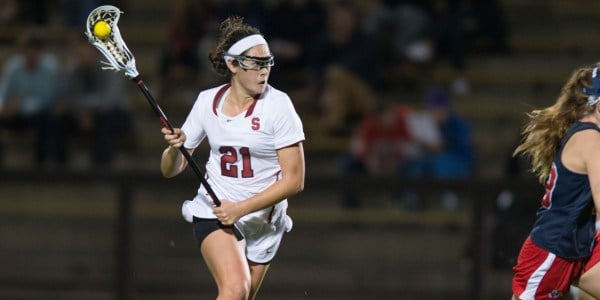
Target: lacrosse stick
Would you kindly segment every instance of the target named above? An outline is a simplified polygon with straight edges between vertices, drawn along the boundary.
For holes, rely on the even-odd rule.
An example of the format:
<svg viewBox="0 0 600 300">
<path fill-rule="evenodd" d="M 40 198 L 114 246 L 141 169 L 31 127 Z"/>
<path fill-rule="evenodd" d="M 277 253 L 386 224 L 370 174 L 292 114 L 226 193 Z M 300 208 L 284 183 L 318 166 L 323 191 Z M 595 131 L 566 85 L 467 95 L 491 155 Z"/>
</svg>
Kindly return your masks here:
<svg viewBox="0 0 600 300">
<path fill-rule="evenodd" d="M 122 72 L 137 85 L 159 118 L 163 126 L 173 132 L 174 128 L 169 122 L 166 116 L 146 86 L 136 68 L 134 56 L 127 47 L 121 36 L 119 29 L 117 25 L 121 12 L 117 7 L 108 5 L 98 7 L 91 12 L 87 18 L 86 29 L 85 33 L 89 42 L 99 50 L 108 61 L 103 63 L 102 69 Z M 203 173 L 196 164 L 189 153 L 184 147 L 180 147 L 179 149 L 190 166 L 199 178 L 215 205 L 220 206 L 220 201 L 206 180 Z"/>
</svg>

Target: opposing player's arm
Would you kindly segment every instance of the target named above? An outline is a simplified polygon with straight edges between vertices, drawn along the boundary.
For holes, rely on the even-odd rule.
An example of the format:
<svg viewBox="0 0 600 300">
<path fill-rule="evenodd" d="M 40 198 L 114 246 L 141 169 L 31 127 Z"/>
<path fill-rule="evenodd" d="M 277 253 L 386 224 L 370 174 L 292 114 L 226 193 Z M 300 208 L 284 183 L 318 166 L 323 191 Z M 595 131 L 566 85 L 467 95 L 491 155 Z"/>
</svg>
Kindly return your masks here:
<svg viewBox="0 0 600 300">
<path fill-rule="evenodd" d="M 589 180 L 595 205 L 596 211 L 600 211 L 600 132 L 593 130 L 586 130 L 581 132 L 581 138 L 585 140 L 585 145 L 582 149 L 582 155 L 584 159 L 586 171 L 588 175 Z"/>
<path fill-rule="evenodd" d="M 300 142 L 290 146 L 278 149 L 277 152 L 282 174 L 282 178 L 266 189 L 245 201 L 239 202 L 244 215 L 265 208 L 269 207 L 279 202 L 300 192 L 304 189 L 305 165 L 303 144 Z"/>
</svg>

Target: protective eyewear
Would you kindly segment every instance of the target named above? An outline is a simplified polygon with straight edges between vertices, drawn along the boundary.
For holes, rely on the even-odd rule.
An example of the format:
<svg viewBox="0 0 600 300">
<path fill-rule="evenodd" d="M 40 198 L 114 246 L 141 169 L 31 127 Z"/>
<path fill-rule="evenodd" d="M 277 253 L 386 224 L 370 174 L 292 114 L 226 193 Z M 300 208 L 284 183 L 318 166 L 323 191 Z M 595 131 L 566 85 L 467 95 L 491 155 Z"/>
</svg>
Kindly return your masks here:
<svg viewBox="0 0 600 300">
<path fill-rule="evenodd" d="M 260 70 L 263 68 L 268 68 L 274 66 L 274 56 L 260 57 L 251 56 L 237 55 L 225 54 L 228 56 L 236 60 L 241 68 L 247 70 Z"/>
</svg>

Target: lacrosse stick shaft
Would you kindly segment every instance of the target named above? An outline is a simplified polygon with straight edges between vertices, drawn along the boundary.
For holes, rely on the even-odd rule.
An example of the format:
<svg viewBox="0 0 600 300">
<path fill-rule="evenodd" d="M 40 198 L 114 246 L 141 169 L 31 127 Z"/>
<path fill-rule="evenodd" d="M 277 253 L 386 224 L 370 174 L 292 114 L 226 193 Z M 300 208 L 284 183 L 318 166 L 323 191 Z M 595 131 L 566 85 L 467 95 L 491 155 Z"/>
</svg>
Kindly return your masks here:
<svg viewBox="0 0 600 300">
<path fill-rule="evenodd" d="M 174 131 L 173 127 L 168 120 L 166 116 L 158 104 L 141 78 L 138 76 L 131 79 L 139 88 L 151 106 L 158 117 L 164 128 Z M 220 206 L 221 204 L 215 193 L 204 177 L 202 172 L 192 158 L 189 152 L 182 146 L 179 149 L 196 175 L 198 176 L 202 184 L 213 201 L 216 206 Z"/>
</svg>

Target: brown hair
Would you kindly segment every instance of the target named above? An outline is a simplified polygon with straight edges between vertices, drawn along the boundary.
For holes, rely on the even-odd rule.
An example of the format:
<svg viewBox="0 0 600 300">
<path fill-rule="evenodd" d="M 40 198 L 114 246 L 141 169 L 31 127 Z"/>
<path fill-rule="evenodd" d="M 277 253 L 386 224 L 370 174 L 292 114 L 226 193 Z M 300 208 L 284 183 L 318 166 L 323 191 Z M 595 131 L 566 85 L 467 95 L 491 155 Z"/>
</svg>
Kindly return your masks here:
<svg viewBox="0 0 600 300">
<path fill-rule="evenodd" d="M 256 28 L 244 23 L 244 18 L 237 16 L 231 16 L 224 20 L 220 25 L 219 36 L 213 49 L 208 53 L 208 58 L 212 65 L 215 72 L 219 75 L 224 77 L 230 75 L 230 72 L 225 62 L 223 57 L 225 53 L 234 43 L 247 36 L 255 34 L 261 34 L 258 28 Z"/>
<path fill-rule="evenodd" d="M 528 113 L 529 120 L 522 131 L 523 137 L 523 142 L 514 150 L 514 155 L 523 155 L 531 158 L 531 171 L 536 175 L 541 183 L 544 183 L 548 175 L 559 145 L 563 137 L 570 125 L 584 115 L 591 112 L 594 109 L 587 104 L 588 96 L 583 93 L 583 87 L 589 87 L 592 85 L 591 80 L 592 70 L 596 65 L 580 68 L 574 71 L 566 83 L 562 88 L 560 95 L 554 104 L 543 109 L 537 109 Z"/>
</svg>

